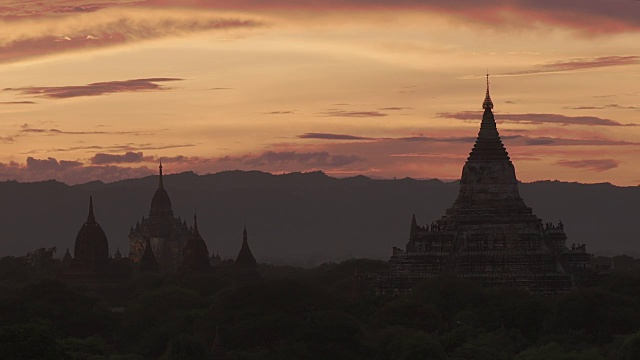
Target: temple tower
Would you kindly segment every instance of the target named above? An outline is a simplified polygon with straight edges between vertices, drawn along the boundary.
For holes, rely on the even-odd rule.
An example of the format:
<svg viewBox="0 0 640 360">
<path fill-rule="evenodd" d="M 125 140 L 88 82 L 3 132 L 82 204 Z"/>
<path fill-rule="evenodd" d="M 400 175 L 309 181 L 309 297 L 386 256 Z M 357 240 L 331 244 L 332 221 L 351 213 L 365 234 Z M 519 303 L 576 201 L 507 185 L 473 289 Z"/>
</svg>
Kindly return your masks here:
<svg viewBox="0 0 640 360">
<path fill-rule="evenodd" d="M 447 226 L 460 226 L 469 222 L 476 223 L 480 220 L 483 224 L 496 223 L 525 223 L 533 229 L 542 227 L 542 221 L 532 214 L 532 209 L 526 206 L 518 191 L 518 183 L 515 172 L 515 168 L 499 136 L 493 112 L 493 103 L 490 96 L 489 83 L 487 76 L 487 86 L 485 98 L 482 105 L 484 111 L 478 135 L 475 143 L 463 168 L 458 196 L 452 207 L 448 209 L 445 217 L 438 223 Z"/>
<path fill-rule="evenodd" d="M 250 249 L 248 242 L 248 237 L 247 230 L 245 225 L 243 232 L 243 239 L 241 247 L 234 264 L 234 270 L 236 274 L 237 279 L 241 281 L 247 281 L 256 280 L 260 278 L 257 269 L 257 263 Z"/>
<path fill-rule="evenodd" d="M 194 223 L 191 237 L 189 239 L 186 243 L 183 250 L 183 258 L 180 270 L 181 273 L 200 273 L 209 271 L 211 268 L 209 261 L 209 255 L 206 243 L 205 242 L 199 232 L 197 221 L 197 215 L 194 215 Z"/>
<path fill-rule="evenodd" d="M 76 238 L 74 250 L 74 267 L 81 269 L 97 269 L 103 267 L 109 258 L 109 248 L 107 238 L 102 228 L 97 222 L 94 214 L 92 197 L 90 197 L 89 206 L 89 210 L 86 222 L 81 227 Z"/>
<path fill-rule="evenodd" d="M 555 225 L 548 222 L 544 227 L 542 222 L 524 202 L 519 193 L 515 169 L 499 135 L 494 116 L 487 74 L 487 89 L 482 106 L 484 110 L 478 136 L 463 168 L 458 196 L 443 217 L 424 227 L 418 225 L 415 215 L 412 219 L 408 242 L 405 250 L 394 248 L 390 263 L 394 279 L 390 282 L 409 289 L 417 280 L 447 273 L 479 281 L 484 286 L 511 286 L 524 288 L 536 293 L 551 294 L 566 292 L 574 286 L 589 259 L 589 254 L 568 249 L 562 223 Z"/>
<path fill-rule="evenodd" d="M 182 261 L 183 253 L 183 248 L 191 235 L 186 223 L 175 217 L 172 208 L 172 203 L 164 186 L 163 171 L 162 163 L 159 163 L 159 170 L 158 187 L 155 192 L 152 199 L 148 218 L 143 217 L 141 221 L 136 223 L 135 228 L 131 227 L 129 234 L 130 246 L 129 258 L 135 263 L 140 262 L 144 253 L 147 241 L 151 244 L 151 248 L 161 271 L 170 274 L 176 273 Z"/>
</svg>

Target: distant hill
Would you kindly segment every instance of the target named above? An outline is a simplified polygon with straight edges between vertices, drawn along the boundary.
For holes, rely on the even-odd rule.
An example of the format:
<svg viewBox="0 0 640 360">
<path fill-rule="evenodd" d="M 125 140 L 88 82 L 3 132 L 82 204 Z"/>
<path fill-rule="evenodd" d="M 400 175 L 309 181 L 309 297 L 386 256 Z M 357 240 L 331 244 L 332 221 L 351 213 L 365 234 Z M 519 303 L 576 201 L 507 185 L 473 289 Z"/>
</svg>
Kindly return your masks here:
<svg viewBox="0 0 640 360">
<path fill-rule="evenodd" d="M 174 211 L 190 223 L 197 208 L 199 228 L 210 250 L 218 252 L 224 257 L 235 257 L 241 243 L 243 226 L 246 220 L 250 245 L 258 261 L 312 265 L 329 260 L 339 260 L 350 257 L 388 258 L 392 246 L 404 246 L 408 237 L 411 214 L 415 213 L 420 224 L 426 224 L 442 216 L 458 194 L 458 182 L 446 183 L 436 180 L 375 180 L 362 176 L 340 179 L 329 177 L 321 172 L 275 175 L 254 171 L 229 171 L 201 176 L 190 172 L 165 176 L 165 186 L 172 200 Z M 0 182 L 0 229 L 0 255 L 20 255 L 39 247 L 57 246 L 61 256 L 67 246 L 72 250 L 77 232 L 86 218 L 89 195 L 93 195 L 96 215 L 108 237 L 112 254 L 118 246 L 125 256 L 129 250 L 127 235 L 130 227 L 148 213 L 152 196 L 157 186 L 157 175 L 143 178 L 109 183 L 94 182 L 72 186 L 55 181 L 32 183 Z M 625 253 L 637 256 L 640 252 L 640 187 L 620 187 L 609 184 L 588 184 L 542 181 L 522 184 L 519 191 L 526 202 L 543 221 L 563 221 L 569 238 L 568 243 L 586 243 L 589 251 L 609 255 Z"/>
</svg>

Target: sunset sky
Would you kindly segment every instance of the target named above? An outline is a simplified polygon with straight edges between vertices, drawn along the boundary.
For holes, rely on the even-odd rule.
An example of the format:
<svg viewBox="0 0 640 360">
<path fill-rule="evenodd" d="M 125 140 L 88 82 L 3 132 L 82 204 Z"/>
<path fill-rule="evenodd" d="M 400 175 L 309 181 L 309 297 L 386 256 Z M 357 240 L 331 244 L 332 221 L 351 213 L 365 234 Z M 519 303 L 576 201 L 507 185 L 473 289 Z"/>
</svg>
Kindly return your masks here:
<svg viewBox="0 0 640 360">
<path fill-rule="evenodd" d="M 282 172 L 321 170 L 333 176 L 364 175 L 379 178 L 400 177 L 458 179 L 479 128 L 487 70 L 491 75 L 491 92 L 499 130 L 521 181 L 552 180 L 613 183 L 623 185 L 640 185 L 640 0 L 461 0 L 243 0 L 62 0 L 56 1 L 0 0 L 0 180 L 39 181 L 53 178 L 72 184 L 94 180 L 111 181 L 154 174 L 161 158 L 168 174 L 192 170 L 200 174 L 237 169 Z"/>
</svg>

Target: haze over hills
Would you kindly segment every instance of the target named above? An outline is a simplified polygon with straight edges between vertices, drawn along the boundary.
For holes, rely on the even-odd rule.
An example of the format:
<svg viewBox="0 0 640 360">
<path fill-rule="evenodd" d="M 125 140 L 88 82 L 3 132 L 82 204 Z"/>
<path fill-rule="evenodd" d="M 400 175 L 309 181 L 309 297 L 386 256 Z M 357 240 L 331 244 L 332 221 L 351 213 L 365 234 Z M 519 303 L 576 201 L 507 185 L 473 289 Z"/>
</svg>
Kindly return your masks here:
<svg viewBox="0 0 640 360">
<path fill-rule="evenodd" d="M 209 250 L 219 252 L 222 257 L 235 257 L 241 244 L 243 226 L 246 220 L 251 248 L 259 262 L 287 263 L 310 266 L 329 260 L 339 260 L 350 257 L 389 258 L 392 246 L 404 246 L 407 241 L 412 212 L 416 214 L 419 224 L 423 225 L 441 217 L 457 196 L 458 182 L 447 183 L 437 180 L 375 180 L 362 176 L 340 179 L 330 177 L 320 172 L 277 175 L 254 171 L 228 171 L 209 175 L 197 175 L 191 172 L 165 176 L 164 184 L 170 196 L 175 214 L 180 215 L 190 224 L 197 209 L 200 232 L 207 243 Z M 148 213 L 151 199 L 158 184 L 157 176 L 108 183 L 94 182 L 71 186 L 55 181 L 32 183 L 0 182 L 0 195 L 5 202 L 0 211 L 0 226 L 4 230 L 0 242 L 0 255 L 22 255 L 35 248 L 57 246 L 60 257 L 68 246 L 72 251 L 76 235 L 87 215 L 89 194 L 93 196 L 96 218 L 106 232 L 112 253 L 119 247 L 124 256 L 129 252 L 128 229 Z M 525 201 L 544 222 L 563 220 L 569 243 L 586 243 L 590 252 L 606 254 L 639 254 L 640 187 L 620 187 L 609 184 L 585 184 L 549 181 L 520 184 L 520 192 Z"/>
</svg>

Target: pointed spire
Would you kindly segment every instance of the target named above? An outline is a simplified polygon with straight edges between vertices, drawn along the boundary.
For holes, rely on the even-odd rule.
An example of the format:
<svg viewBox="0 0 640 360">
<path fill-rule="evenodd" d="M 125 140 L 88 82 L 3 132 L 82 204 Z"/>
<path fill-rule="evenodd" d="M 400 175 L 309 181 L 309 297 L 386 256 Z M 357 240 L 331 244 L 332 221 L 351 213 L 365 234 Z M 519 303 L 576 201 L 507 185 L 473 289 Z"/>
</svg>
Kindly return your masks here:
<svg viewBox="0 0 640 360">
<path fill-rule="evenodd" d="M 247 236 L 246 221 L 245 222 L 243 233 L 243 244 L 247 243 L 248 242 L 247 238 L 248 238 Z"/>
<path fill-rule="evenodd" d="M 410 236 L 410 237 L 414 237 L 415 233 L 416 235 L 416 230 L 418 227 L 416 218 L 415 214 L 413 214 L 411 223 Z"/>
<path fill-rule="evenodd" d="M 248 242 L 248 237 L 247 235 L 246 224 L 243 231 L 243 240 L 240 251 L 236 259 L 236 263 L 243 266 L 247 266 L 256 267 L 256 261 L 250 249 Z"/>
<path fill-rule="evenodd" d="M 191 234 L 183 248 L 183 257 L 182 262 L 180 265 L 179 272 L 184 274 L 189 273 L 202 273 L 210 270 L 209 254 L 207 246 L 204 240 L 199 233 L 197 221 L 197 212 L 194 216 L 194 221 Z"/>
<path fill-rule="evenodd" d="M 93 209 L 93 205 L 92 196 L 90 196 L 89 211 L 87 219 L 87 222 L 96 222 Z"/>
<path fill-rule="evenodd" d="M 162 170 L 163 168 L 161 160 L 160 159 L 159 168 L 159 188 L 164 188 L 163 179 L 163 172 Z"/>
<path fill-rule="evenodd" d="M 72 257 L 70 253 L 69 249 L 67 246 L 65 254 L 62 260 L 64 263 L 68 263 L 72 261 Z"/>
<path fill-rule="evenodd" d="M 510 161 L 508 154 L 501 140 L 498 132 L 494 115 L 492 111 L 493 104 L 489 94 L 489 90 L 488 73 L 487 75 L 487 91 L 483 105 L 484 111 L 477 139 L 475 144 L 467 160 L 470 161 Z"/>
<path fill-rule="evenodd" d="M 490 90 L 489 86 L 490 84 L 489 79 L 489 75 L 487 71 L 486 78 L 486 84 L 487 88 L 486 89 L 486 93 L 484 101 L 482 106 L 484 110 L 489 109 L 493 109 L 493 105 L 494 106 L 490 96 Z"/>
<path fill-rule="evenodd" d="M 158 264 L 153 251 L 149 238 L 146 238 L 145 248 L 140 264 L 140 270 L 143 272 L 158 272 Z"/>
<path fill-rule="evenodd" d="M 193 229 L 194 235 L 199 235 L 199 233 L 197 223 L 197 213 L 194 213 L 194 222 Z"/>
</svg>

